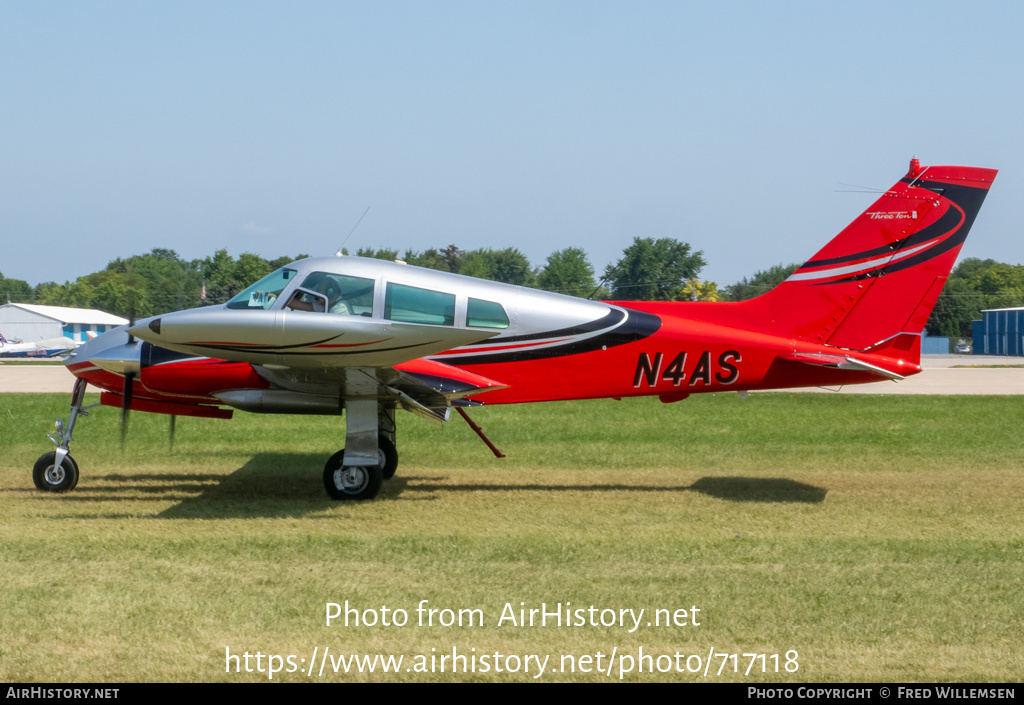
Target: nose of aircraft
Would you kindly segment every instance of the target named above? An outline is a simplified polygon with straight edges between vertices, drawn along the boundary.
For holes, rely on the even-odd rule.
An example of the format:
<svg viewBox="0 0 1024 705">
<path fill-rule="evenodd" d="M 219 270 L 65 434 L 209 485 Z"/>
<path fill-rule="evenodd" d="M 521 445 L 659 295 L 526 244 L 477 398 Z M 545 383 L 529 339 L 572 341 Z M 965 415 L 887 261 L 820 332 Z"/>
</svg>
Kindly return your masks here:
<svg viewBox="0 0 1024 705">
<path fill-rule="evenodd" d="M 150 340 L 160 340 L 162 333 L 162 322 L 163 316 L 158 316 L 140 320 L 128 328 L 128 333 L 138 338 Z"/>
<path fill-rule="evenodd" d="M 119 375 L 139 373 L 142 341 L 130 338 L 127 326 L 121 326 L 100 335 L 88 341 L 81 346 L 66 360 L 66 364 L 70 365 L 86 360 L 103 369 Z"/>
</svg>

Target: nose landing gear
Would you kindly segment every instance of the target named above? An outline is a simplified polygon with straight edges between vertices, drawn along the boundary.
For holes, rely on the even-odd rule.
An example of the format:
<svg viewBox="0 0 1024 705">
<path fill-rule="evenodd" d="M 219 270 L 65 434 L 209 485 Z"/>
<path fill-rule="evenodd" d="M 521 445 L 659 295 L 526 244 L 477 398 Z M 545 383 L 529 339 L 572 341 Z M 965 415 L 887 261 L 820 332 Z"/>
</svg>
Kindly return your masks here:
<svg viewBox="0 0 1024 705">
<path fill-rule="evenodd" d="M 57 451 L 52 451 L 40 457 L 36 462 L 33 469 L 33 479 L 36 487 L 41 490 L 56 492 L 63 492 L 72 490 L 77 485 L 79 473 L 77 464 L 71 456 L 65 451 L 61 460 L 57 461 Z"/>
<path fill-rule="evenodd" d="M 56 423 L 56 432 L 47 436 L 57 447 L 56 451 L 51 451 L 42 455 L 36 462 L 33 469 L 33 478 L 35 486 L 41 490 L 53 492 L 65 492 L 74 489 L 79 479 L 79 470 L 77 464 L 69 453 L 69 445 L 72 440 L 72 432 L 79 416 L 88 416 L 87 409 L 97 405 L 86 407 L 82 405 L 87 384 L 83 379 L 77 379 L 72 392 L 72 403 L 69 420 L 66 428 L 62 420 L 58 419 Z"/>
</svg>

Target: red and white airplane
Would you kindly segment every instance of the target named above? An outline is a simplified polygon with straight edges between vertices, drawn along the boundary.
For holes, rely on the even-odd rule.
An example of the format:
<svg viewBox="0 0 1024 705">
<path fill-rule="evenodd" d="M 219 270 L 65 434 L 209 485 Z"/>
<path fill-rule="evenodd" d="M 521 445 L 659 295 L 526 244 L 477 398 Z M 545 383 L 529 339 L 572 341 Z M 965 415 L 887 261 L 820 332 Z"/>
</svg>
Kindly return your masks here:
<svg viewBox="0 0 1024 705">
<path fill-rule="evenodd" d="M 279 269 L 222 305 L 159 315 L 106 333 L 80 347 L 65 363 L 76 376 L 69 424 L 57 421 L 56 450 L 43 455 L 33 468 L 36 487 L 57 492 L 74 489 L 80 473 L 67 448 L 89 383 L 103 390 L 100 404 L 171 415 L 229 418 L 235 409 L 260 413 L 345 414 L 346 447 L 328 460 L 323 475 L 327 494 L 336 499 L 372 499 L 397 467 L 395 412 L 400 408 L 441 424 L 453 408 L 540 401 L 653 395 L 668 403 L 696 393 L 857 384 L 918 374 L 922 331 L 997 171 L 956 165 L 923 167 L 914 159 L 907 174 L 777 288 L 753 300 L 726 303 L 593 301 L 372 259 L 340 257 L 301 260 Z"/>
</svg>

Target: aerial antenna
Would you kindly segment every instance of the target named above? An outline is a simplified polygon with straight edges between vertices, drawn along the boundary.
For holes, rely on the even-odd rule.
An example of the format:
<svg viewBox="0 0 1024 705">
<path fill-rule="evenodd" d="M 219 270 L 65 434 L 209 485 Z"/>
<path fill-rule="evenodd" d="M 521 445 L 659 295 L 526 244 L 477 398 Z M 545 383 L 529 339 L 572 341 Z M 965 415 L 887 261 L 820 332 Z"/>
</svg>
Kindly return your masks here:
<svg viewBox="0 0 1024 705">
<path fill-rule="evenodd" d="M 357 221 L 348 235 L 343 242 L 342 245 L 336 253 L 335 256 L 340 257 L 343 255 L 344 246 L 348 241 L 355 230 L 361 222 L 370 208 L 370 206 L 368 206 L 362 215 Z"/>
<path fill-rule="evenodd" d="M 840 182 L 840 185 L 849 187 L 857 190 L 843 190 L 837 189 L 836 192 L 868 193 L 884 193 L 888 190 L 874 187 L 864 186 Z"/>
<path fill-rule="evenodd" d="M 606 272 L 605 276 L 600 281 L 595 288 L 587 298 L 589 300 L 595 296 L 608 279 L 616 275 L 618 271 L 625 262 L 625 256 L 623 256 L 615 265 L 610 272 Z"/>
</svg>

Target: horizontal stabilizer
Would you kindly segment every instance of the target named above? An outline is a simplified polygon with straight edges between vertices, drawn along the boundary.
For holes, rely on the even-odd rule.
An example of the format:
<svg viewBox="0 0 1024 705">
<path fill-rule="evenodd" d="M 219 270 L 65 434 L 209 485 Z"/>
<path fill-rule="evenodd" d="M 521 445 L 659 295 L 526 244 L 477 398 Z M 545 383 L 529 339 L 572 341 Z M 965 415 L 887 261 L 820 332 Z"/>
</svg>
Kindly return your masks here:
<svg viewBox="0 0 1024 705">
<path fill-rule="evenodd" d="M 794 353 L 787 355 L 779 356 L 780 359 L 821 367 L 868 372 L 891 380 L 902 380 L 906 377 L 867 362 L 847 355 L 838 355 L 819 353 Z"/>
</svg>

